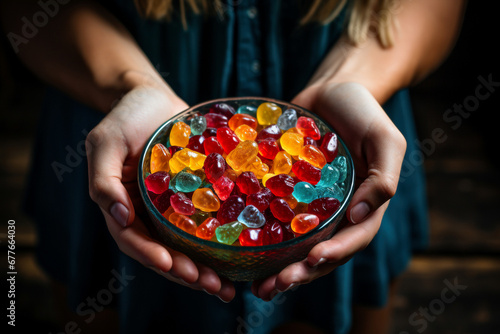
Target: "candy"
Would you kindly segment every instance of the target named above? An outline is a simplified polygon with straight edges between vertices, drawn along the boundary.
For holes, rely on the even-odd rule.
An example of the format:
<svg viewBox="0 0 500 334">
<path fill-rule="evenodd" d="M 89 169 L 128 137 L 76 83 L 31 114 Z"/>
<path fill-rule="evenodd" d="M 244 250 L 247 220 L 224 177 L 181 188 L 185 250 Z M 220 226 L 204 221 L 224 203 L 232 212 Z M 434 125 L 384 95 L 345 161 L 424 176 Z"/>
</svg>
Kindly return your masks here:
<svg viewBox="0 0 500 334">
<path fill-rule="evenodd" d="M 222 176 L 214 183 L 213 184 L 213 188 L 216 193 L 221 200 L 224 201 L 230 196 L 233 189 L 235 185 L 234 182 L 227 177 L 226 176 Z"/>
<path fill-rule="evenodd" d="M 336 134 L 329 132 L 324 135 L 323 139 L 319 148 L 321 150 L 325 157 L 327 162 L 330 163 L 336 158 L 338 151 L 338 142 Z"/>
<path fill-rule="evenodd" d="M 266 181 L 266 186 L 275 196 L 280 197 L 284 197 L 292 194 L 294 187 L 295 183 L 292 177 L 286 174 L 281 174 L 270 178 Z"/>
<path fill-rule="evenodd" d="M 170 201 L 171 205 L 175 212 L 180 214 L 187 215 L 191 215 L 195 213 L 195 208 L 192 202 L 184 193 L 180 192 L 176 193 L 170 197 Z"/>
<path fill-rule="evenodd" d="M 237 219 L 240 222 L 250 228 L 257 228 L 261 227 L 265 224 L 266 220 L 264 216 L 259 210 L 259 209 L 252 205 L 248 205 L 242 210 Z"/>
<path fill-rule="evenodd" d="M 223 225 L 237 220 L 237 218 L 241 212 L 246 206 L 244 200 L 240 197 L 235 195 L 231 195 L 221 206 L 217 214 L 217 218 L 220 222 Z"/>
<path fill-rule="evenodd" d="M 320 198 L 316 199 L 309 204 L 307 210 L 308 213 L 316 215 L 320 220 L 324 220 L 328 218 L 332 215 L 339 209 L 340 205 L 340 201 L 335 198 L 330 198 Z"/>
<path fill-rule="evenodd" d="M 262 229 L 258 228 L 247 228 L 249 229 L 244 229 L 239 236 L 239 241 L 241 246 L 262 246 L 263 244 L 263 239 L 264 233 Z"/>
<path fill-rule="evenodd" d="M 280 141 L 281 147 L 288 153 L 293 156 L 299 155 L 300 152 L 304 145 L 304 138 L 299 134 L 291 132 L 287 132 L 281 136 Z"/>
<path fill-rule="evenodd" d="M 159 195 L 153 200 L 153 204 L 159 212 L 163 214 L 170 206 L 170 197 L 174 194 L 174 190 L 168 189 L 166 191 Z"/>
<path fill-rule="evenodd" d="M 186 147 L 189 141 L 189 135 L 191 134 L 191 130 L 190 128 L 186 123 L 182 122 L 176 122 L 172 127 L 170 134 L 169 141 L 170 139 L 170 144 L 174 146 Z"/>
<path fill-rule="evenodd" d="M 212 191 L 210 188 L 201 188 L 195 190 L 192 197 L 192 202 L 195 208 L 202 210 L 206 212 L 217 212 L 220 208 L 220 202 L 216 195 Z"/>
<path fill-rule="evenodd" d="M 327 164 L 322 168 L 321 173 L 321 177 L 320 181 L 315 185 L 318 187 L 329 187 L 333 185 L 339 178 L 340 174 L 337 168 L 329 164 Z"/>
<path fill-rule="evenodd" d="M 183 147 L 177 146 L 169 146 L 168 149 L 171 156 L 172 156 L 178 151 L 183 149 Z"/>
<path fill-rule="evenodd" d="M 280 198 L 277 198 L 272 201 L 271 200 L 270 207 L 271 211 L 275 218 L 276 218 L 282 222 L 290 222 L 295 216 L 295 214 L 286 201 Z"/>
<path fill-rule="evenodd" d="M 239 237 L 243 229 L 243 225 L 239 222 L 235 221 L 230 223 L 217 227 L 215 232 L 217 240 L 221 243 L 227 244 L 230 245 L 234 243 Z"/>
<path fill-rule="evenodd" d="M 205 117 L 203 116 L 196 116 L 191 119 L 190 123 L 191 133 L 194 135 L 200 135 L 206 130 L 207 126 L 207 121 Z"/>
<path fill-rule="evenodd" d="M 325 197 L 332 197 L 337 199 L 340 201 L 342 201 L 344 197 L 344 193 L 342 189 L 337 185 L 339 184 L 334 184 L 329 187 L 323 188 L 317 188 L 317 196 L 318 198 Z"/>
<path fill-rule="evenodd" d="M 308 214 L 306 213 L 304 214 L 299 214 L 292 219 L 291 225 L 292 231 L 299 234 L 303 234 L 308 232 L 315 228 L 315 227 L 319 225 L 319 219 L 316 215 L 312 214 Z"/>
<path fill-rule="evenodd" d="M 248 196 L 247 196 L 246 200 L 246 204 L 247 206 L 251 205 L 256 207 L 259 211 L 264 212 L 269 206 L 271 200 L 274 199 L 274 196 L 268 188 L 264 188 L 259 191 Z"/>
<path fill-rule="evenodd" d="M 238 114 L 247 114 L 253 117 L 256 117 L 257 112 L 257 108 L 252 106 L 247 105 L 243 105 L 239 107 L 237 111 Z"/>
<path fill-rule="evenodd" d="M 283 240 L 284 235 L 283 230 L 281 226 L 278 222 L 272 222 L 274 223 L 269 223 L 264 226 L 262 230 L 263 235 L 262 240 L 263 245 L 267 245 L 276 244 L 282 242 Z"/>
<path fill-rule="evenodd" d="M 190 149 L 198 152 L 202 154 L 205 154 L 205 150 L 204 145 L 205 137 L 204 137 L 201 135 L 196 135 L 190 138 L 186 147 Z"/>
<path fill-rule="evenodd" d="M 309 137 L 304 137 L 304 146 L 307 145 L 311 145 L 317 147 L 318 147 L 317 142 L 313 139 Z"/>
<path fill-rule="evenodd" d="M 257 141 L 265 139 L 270 138 L 277 140 L 279 140 L 282 135 L 282 132 L 280 128 L 276 125 L 271 125 L 266 127 L 259 132 L 257 136 Z"/>
<path fill-rule="evenodd" d="M 176 152 L 169 161 L 170 168 L 172 173 L 177 173 L 181 171 L 185 168 L 188 167 L 193 170 L 195 170 L 203 168 L 204 163 L 206 156 L 198 152 L 186 148 Z"/>
<path fill-rule="evenodd" d="M 168 172 L 170 168 L 169 166 L 169 162 L 171 155 L 168 149 L 161 143 L 156 143 L 151 152 L 150 169 L 151 173 L 155 173 L 161 171 Z"/>
<path fill-rule="evenodd" d="M 235 111 L 233 107 L 228 104 L 224 103 L 220 103 L 214 105 L 210 108 L 209 113 L 211 113 L 223 115 L 229 119 L 235 114 Z"/>
<path fill-rule="evenodd" d="M 338 169 L 339 173 L 339 177 L 337 181 L 339 183 L 341 183 L 345 181 L 347 174 L 347 165 L 346 158 L 342 156 L 338 156 L 340 157 L 335 158 L 333 162 L 332 161 L 332 166 L 336 167 Z"/>
<path fill-rule="evenodd" d="M 299 182 L 295 185 L 294 189 L 293 194 L 292 192 L 293 197 L 297 199 L 297 201 L 305 203 L 310 203 L 314 200 L 316 199 L 317 195 L 315 188 L 310 184 L 306 182 Z"/>
<path fill-rule="evenodd" d="M 236 180 L 236 184 L 239 188 L 241 192 L 247 195 L 250 195 L 256 193 L 261 190 L 260 184 L 257 178 L 253 172 L 244 172 L 240 174 Z"/>
<path fill-rule="evenodd" d="M 264 126 L 275 124 L 282 113 L 281 108 L 277 105 L 276 104 L 267 102 L 268 103 L 261 103 L 257 109 L 257 119 L 258 123 Z"/>
<path fill-rule="evenodd" d="M 315 140 L 320 140 L 321 136 L 320 132 L 316 124 L 312 118 L 302 116 L 298 118 L 297 122 L 296 127 L 299 133 L 304 137 L 310 137 Z"/>
<path fill-rule="evenodd" d="M 267 164 L 263 163 L 259 157 L 255 156 L 253 159 L 249 160 L 249 162 L 242 167 L 242 170 L 245 171 L 253 172 L 256 176 L 258 179 L 262 179 L 264 175 L 265 175 L 269 172 L 269 168 Z"/>
<path fill-rule="evenodd" d="M 224 150 L 225 153 L 228 154 L 233 150 L 237 147 L 236 146 L 240 143 L 240 141 L 236 135 L 231 129 L 227 128 L 219 128 L 217 131 L 217 139 Z"/>
<path fill-rule="evenodd" d="M 239 170 L 249 162 L 254 160 L 258 153 L 258 144 L 254 141 L 247 140 L 240 143 L 230 152 L 226 158 L 226 162 L 231 168 L 235 170 Z"/>
<path fill-rule="evenodd" d="M 202 223 L 197 227 L 195 234 L 198 237 L 205 240 L 210 240 L 215 236 L 215 232 L 217 228 L 221 225 L 219 221 L 215 218 L 212 217 L 208 218 Z"/>
<path fill-rule="evenodd" d="M 274 174 L 278 175 L 279 174 L 289 174 L 292 169 L 292 158 L 289 153 L 288 153 L 284 151 L 281 151 L 277 153 L 273 162 L 273 170 Z"/>
<path fill-rule="evenodd" d="M 156 194 L 160 194 L 169 189 L 170 176 L 169 173 L 162 171 L 154 173 L 146 177 L 145 181 L 146 189 Z"/>
<path fill-rule="evenodd" d="M 217 128 L 209 127 L 208 126 L 202 134 L 205 138 L 207 138 L 216 136 Z"/>
<path fill-rule="evenodd" d="M 276 140 L 272 138 L 269 138 L 262 140 L 258 143 L 258 147 L 259 153 L 264 158 L 273 160 L 276 156 L 280 150 L 279 146 Z"/>
<path fill-rule="evenodd" d="M 247 140 L 251 140 L 252 141 L 256 139 L 257 135 L 257 131 L 246 124 L 241 124 L 243 125 L 238 126 L 234 131 L 239 140 L 243 141 Z"/>
<path fill-rule="evenodd" d="M 201 178 L 193 174 L 185 172 L 181 172 L 176 175 L 175 183 L 175 187 L 177 191 L 184 192 L 192 192 L 199 188 L 202 182 Z"/>
<path fill-rule="evenodd" d="M 256 129 L 258 124 L 256 118 L 253 117 L 249 115 L 245 114 L 238 113 L 233 116 L 229 119 L 228 124 L 229 128 L 234 131 L 240 126 L 242 125 L 246 125 L 255 130 Z"/>
<path fill-rule="evenodd" d="M 212 183 L 216 182 L 221 176 L 223 176 L 226 169 L 226 162 L 222 155 L 214 152 L 209 154 L 206 158 L 204 162 L 204 169 L 207 179 Z"/>
<path fill-rule="evenodd" d="M 276 176 L 277 175 L 272 173 L 269 173 L 265 174 L 262 178 L 262 183 L 265 187 L 266 186 L 267 180 L 271 178 L 272 177 Z"/>
<path fill-rule="evenodd" d="M 197 227 L 198 226 L 204 222 L 207 219 L 212 217 L 211 213 L 209 212 L 204 211 L 197 208 L 194 214 L 189 217 L 196 223 Z M 194 197 L 194 192 L 193 195 Z"/>
<path fill-rule="evenodd" d="M 299 157 L 300 160 L 304 160 L 308 162 L 314 166 L 314 167 L 321 168 L 326 164 L 326 159 L 322 152 L 316 147 L 311 145 L 306 145 L 300 150 Z"/>
<path fill-rule="evenodd" d="M 316 185 L 321 179 L 321 169 L 315 167 L 308 162 L 303 160 L 298 160 L 300 161 L 295 162 L 292 167 L 292 171 L 299 180 L 310 183 Z"/>
<path fill-rule="evenodd" d="M 182 214 L 175 212 L 169 216 L 168 220 L 173 224 L 184 231 L 190 234 L 195 235 L 196 233 L 197 226 L 195 222 L 193 220 L 186 216 Z"/>
<path fill-rule="evenodd" d="M 277 125 L 280 129 L 285 130 L 287 130 L 293 127 L 296 127 L 297 123 L 297 114 L 295 110 L 293 109 L 288 109 L 283 112 L 283 113 L 278 119 L 277 121 Z"/>
<path fill-rule="evenodd" d="M 228 126 L 228 117 L 225 116 L 220 114 L 214 113 L 209 113 L 205 115 L 205 118 L 207 122 L 207 127 L 210 128 L 219 128 Z"/>
<path fill-rule="evenodd" d="M 224 154 L 224 151 L 222 147 L 215 136 L 210 137 L 206 138 L 203 144 L 204 146 L 205 154 L 215 153 Z"/>
</svg>

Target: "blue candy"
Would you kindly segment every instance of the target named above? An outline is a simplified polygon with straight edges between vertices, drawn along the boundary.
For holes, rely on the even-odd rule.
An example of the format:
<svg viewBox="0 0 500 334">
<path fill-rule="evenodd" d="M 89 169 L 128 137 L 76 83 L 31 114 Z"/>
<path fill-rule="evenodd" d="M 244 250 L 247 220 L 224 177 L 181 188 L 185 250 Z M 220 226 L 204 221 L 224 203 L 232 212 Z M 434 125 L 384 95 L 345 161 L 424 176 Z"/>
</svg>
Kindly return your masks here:
<svg viewBox="0 0 500 334">
<path fill-rule="evenodd" d="M 252 205 L 247 205 L 241 212 L 237 219 L 240 222 L 250 228 L 257 228 L 261 227 L 265 224 L 266 220 L 264 215 L 254 206 Z"/>
</svg>

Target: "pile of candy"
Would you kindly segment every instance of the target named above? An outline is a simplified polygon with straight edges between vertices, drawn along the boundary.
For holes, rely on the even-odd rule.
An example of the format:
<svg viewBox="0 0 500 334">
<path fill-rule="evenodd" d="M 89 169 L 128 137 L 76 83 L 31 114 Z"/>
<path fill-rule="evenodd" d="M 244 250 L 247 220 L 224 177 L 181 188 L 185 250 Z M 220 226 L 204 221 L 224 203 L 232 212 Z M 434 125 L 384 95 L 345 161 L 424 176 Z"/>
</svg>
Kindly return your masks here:
<svg viewBox="0 0 500 334">
<path fill-rule="evenodd" d="M 178 121 L 173 125 L 166 146 L 158 142 L 152 149 L 150 163 L 150 173 L 145 180 L 149 196 L 160 213 L 170 222 L 181 229 L 200 238 L 231 245 L 258 246 L 278 243 L 309 232 L 336 212 L 344 197 L 344 182 L 347 171 L 346 158 L 337 154 L 337 136 L 330 131 L 322 136 L 318 127 L 312 118 L 297 115 L 296 110 L 288 109 L 283 112 L 277 104 L 266 102 L 256 108 L 248 105 L 241 106 L 236 110 L 230 105 L 222 103 L 213 105 L 205 115 L 198 114 L 185 121 Z"/>
</svg>

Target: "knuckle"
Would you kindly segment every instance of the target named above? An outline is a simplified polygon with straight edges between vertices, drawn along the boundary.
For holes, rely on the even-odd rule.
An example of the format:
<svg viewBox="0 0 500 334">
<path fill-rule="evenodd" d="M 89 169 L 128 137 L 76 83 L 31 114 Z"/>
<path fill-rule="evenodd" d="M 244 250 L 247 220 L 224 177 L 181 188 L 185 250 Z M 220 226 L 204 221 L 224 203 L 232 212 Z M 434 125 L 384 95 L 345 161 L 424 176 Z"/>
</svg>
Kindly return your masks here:
<svg viewBox="0 0 500 334">
<path fill-rule="evenodd" d="M 396 194 L 397 186 L 398 181 L 392 177 L 388 175 L 384 174 L 384 175 L 379 176 L 377 187 L 378 192 L 381 197 L 382 198 L 386 199 L 386 200 L 391 198 Z"/>
</svg>

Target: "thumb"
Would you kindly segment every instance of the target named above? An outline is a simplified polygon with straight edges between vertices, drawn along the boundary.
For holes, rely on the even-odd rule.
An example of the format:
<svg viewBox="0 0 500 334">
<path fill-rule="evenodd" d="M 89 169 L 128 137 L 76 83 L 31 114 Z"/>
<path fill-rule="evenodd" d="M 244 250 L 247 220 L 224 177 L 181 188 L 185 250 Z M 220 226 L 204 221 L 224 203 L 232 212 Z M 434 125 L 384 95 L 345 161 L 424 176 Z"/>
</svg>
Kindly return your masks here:
<svg viewBox="0 0 500 334">
<path fill-rule="evenodd" d="M 134 219 L 135 213 L 133 205 L 129 195 L 122 182 L 123 166 L 128 153 L 125 139 L 122 133 L 115 127 L 107 125 L 106 118 L 92 130 L 88 135 L 86 141 L 86 146 L 88 162 L 89 180 L 89 190 L 91 199 L 98 204 L 102 211 L 107 213 L 120 225 L 124 227 L 130 224 Z"/>
</svg>

